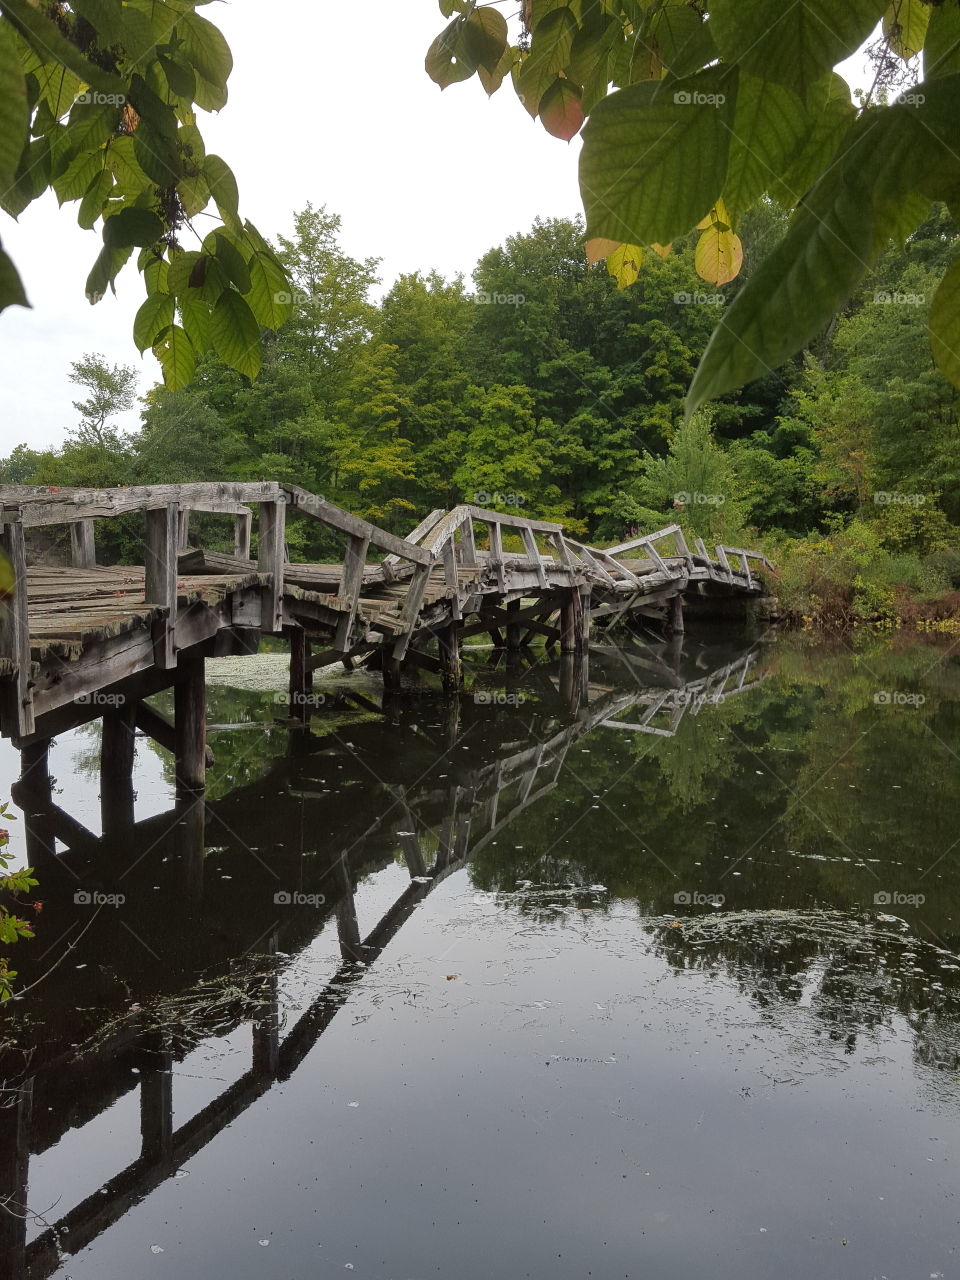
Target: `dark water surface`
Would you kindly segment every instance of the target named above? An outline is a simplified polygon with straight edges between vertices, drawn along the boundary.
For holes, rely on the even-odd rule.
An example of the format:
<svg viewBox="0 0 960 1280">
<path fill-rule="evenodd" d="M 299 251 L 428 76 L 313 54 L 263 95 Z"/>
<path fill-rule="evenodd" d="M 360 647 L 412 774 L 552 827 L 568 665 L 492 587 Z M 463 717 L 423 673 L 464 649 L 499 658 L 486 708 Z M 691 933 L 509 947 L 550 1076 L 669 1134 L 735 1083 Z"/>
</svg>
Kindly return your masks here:
<svg viewBox="0 0 960 1280">
<path fill-rule="evenodd" d="M 15 948 L 23 997 L 3 1011 L 0 1195 L 21 1214 L 0 1211 L 0 1277 L 99 1280 L 303 1280 L 352 1274 L 372 1280 L 675 1277 L 929 1280 L 960 1275 L 960 663 L 948 642 L 821 646 L 796 637 L 754 645 L 686 636 L 682 648 L 633 644 L 591 655 L 589 699 L 560 698 L 560 672 L 545 664 L 507 670 L 479 653 L 469 665 L 471 692 L 456 709 L 425 692 L 381 710 L 376 685 L 353 677 L 317 687 L 326 699 L 307 734 L 286 723 L 278 662 L 267 657 L 212 674 L 248 687 L 210 687 L 213 765 L 205 804 L 175 803 L 168 759 L 143 739 L 138 744 L 136 825 L 108 810 L 102 839 L 96 729 L 62 737 L 51 755 L 54 789 L 16 785 L 15 846 L 38 867 L 37 940 Z M 8 790 L 19 762 L 7 747 Z"/>
</svg>

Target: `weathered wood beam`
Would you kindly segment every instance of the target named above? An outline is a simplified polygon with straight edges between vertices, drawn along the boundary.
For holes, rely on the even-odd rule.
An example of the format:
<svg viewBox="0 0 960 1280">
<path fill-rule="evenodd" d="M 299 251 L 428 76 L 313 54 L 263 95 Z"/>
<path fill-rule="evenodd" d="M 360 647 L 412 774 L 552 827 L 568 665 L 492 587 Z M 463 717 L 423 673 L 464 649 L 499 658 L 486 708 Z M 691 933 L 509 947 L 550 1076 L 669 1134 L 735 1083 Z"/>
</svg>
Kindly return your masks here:
<svg viewBox="0 0 960 1280">
<path fill-rule="evenodd" d="M 111 837 L 115 832 L 132 829 L 135 821 L 133 775 L 135 752 L 135 706 L 124 703 L 103 715 L 101 735 L 100 776 L 101 826 L 105 837 Z"/>
<path fill-rule="evenodd" d="M 76 568 L 93 568 L 96 564 L 94 521 L 89 519 L 79 521 L 70 525 L 71 550 L 71 565 Z"/>
<path fill-rule="evenodd" d="M 234 558 L 243 561 L 250 560 L 253 513 L 248 507 L 236 515 L 234 529 Z"/>
<path fill-rule="evenodd" d="M 369 547 L 369 539 L 359 536 L 349 535 L 347 542 L 338 594 L 347 601 L 346 608 L 338 624 L 334 640 L 334 647 L 345 651 L 350 648 L 352 635 L 360 599 L 367 554 Z"/>
<path fill-rule="evenodd" d="M 206 708 L 205 665 L 203 655 L 199 650 L 190 650 L 181 655 L 180 669 L 175 687 L 175 771 L 178 790 L 182 793 L 201 793 L 205 786 L 205 744 Z"/>
<path fill-rule="evenodd" d="M 137 701 L 131 699 L 134 709 L 134 723 L 138 729 L 164 749 L 174 754 L 176 753 L 176 732 L 175 725 L 146 702 L 141 700 Z M 209 746 L 205 746 L 205 763 L 208 768 L 215 763 L 214 753 Z"/>
<path fill-rule="evenodd" d="M 279 634 L 283 627 L 283 598 L 285 551 L 285 525 L 286 505 L 283 501 L 261 502 L 259 509 L 258 542 L 258 571 L 270 575 L 269 580 L 263 589 L 261 628 L 266 633 Z"/>
<path fill-rule="evenodd" d="M 168 669 L 176 665 L 175 637 L 177 612 L 177 563 L 178 507 L 174 502 L 162 507 L 145 511 L 145 603 L 155 605 L 165 611 L 154 625 L 155 660 L 158 667 Z"/>
<path fill-rule="evenodd" d="M 9 560 L 14 582 L 12 597 L 0 603 L 0 720 L 5 736 L 26 736 L 35 730 L 28 611 L 26 554 L 23 525 L 17 520 L 0 525 L 0 552 Z"/>
</svg>

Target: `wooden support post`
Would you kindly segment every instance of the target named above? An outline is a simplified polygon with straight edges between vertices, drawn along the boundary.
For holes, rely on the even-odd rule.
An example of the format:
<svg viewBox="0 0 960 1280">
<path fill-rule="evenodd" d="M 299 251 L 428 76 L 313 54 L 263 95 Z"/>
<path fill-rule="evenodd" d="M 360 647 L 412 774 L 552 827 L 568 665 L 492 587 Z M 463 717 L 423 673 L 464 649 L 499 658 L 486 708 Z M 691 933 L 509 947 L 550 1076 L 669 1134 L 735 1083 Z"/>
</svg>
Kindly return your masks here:
<svg viewBox="0 0 960 1280">
<path fill-rule="evenodd" d="M 155 664 L 162 669 L 173 668 L 177 662 L 175 640 L 177 613 L 177 565 L 178 503 L 170 503 L 163 507 L 150 509 L 145 512 L 145 602 L 161 607 L 166 611 L 155 626 L 154 645 Z"/>
<path fill-rule="evenodd" d="M 176 732 L 174 724 L 163 716 L 143 700 L 134 705 L 135 726 L 164 749 L 174 754 L 176 753 Z M 214 753 L 208 744 L 205 748 L 205 763 L 209 769 L 215 762 Z"/>
<path fill-rule="evenodd" d="M 187 549 L 189 542 L 189 533 L 190 529 L 191 513 L 189 509 L 181 509 L 178 514 L 178 550 L 182 551 Z"/>
<path fill-rule="evenodd" d="M 403 630 L 393 643 L 392 657 L 398 661 L 402 661 L 414 632 L 417 626 L 424 595 L 431 572 L 431 566 L 418 564 L 415 568 L 408 588 L 400 618 Z"/>
<path fill-rule="evenodd" d="M 521 531 L 528 558 L 533 561 L 540 587 L 548 587 L 548 579 L 541 559 L 534 532 L 529 528 L 525 526 Z"/>
<path fill-rule="evenodd" d="M 577 587 L 564 592 L 560 612 L 560 640 L 562 653 L 575 653 L 581 651 L 584 646 L 582 602 L 580 591 Z"/>
<path fill-rule="evenodd" d="M 495 522 L 487 523 L 489 547 L 489 562 L 495 573 L 498 587 L 501 592 L 505 591 L 505 581 L 501 526 Z"/>
<path fill-rule="evenodd" d="M 454 622 L 438 631 L 438 642 L 443 688 L 446 693 L 459 692 L 463 686 L 463 676 L 460 634 L 460 627 Z"/>
<path fill-rule="evenodd" d="M 339 621 L 333 642 L 334 648 L 346 652 L 352 647 L 352 634 L 362 592 L 363 576 L 369 544 L 369 539 L 357 536 L 348 536 L 339 589 L 339 594 L 343 602 L 341 606 L 344 610 Z"/>
<path fill-rule="evenodd" d="M 295 627 L 290 629 L 289 707 L 291 716 L 304 722 L 309 722 L 311 701 L 309 697 L 312 685 L 312 672 L 310 666 L 310 643 L 302 627 Z"/>
<path fill-rule="evenodd" d="M 101 825 L 104 836 L 110 836 L 133 827 L 135 818 L 133 776 L 135 749 L 135 704 L 129 702 L 104 714 L 102 722 L 100 798 L 101 802 Z"/>
<path fill-rule="evenodd" d="M 580 604 L 582 647 L 584 653 L 588 652 L 590 641 L 592 613 L 592 592 L 589 586 L 580 587 Z"/>
<path fill-rule="evenodd" d="M 195 908 L 199 908 L 203 898 L 205 854 L 205 828 L 206 810 L 203 798 L 195 792 L 186 793 L 180 792 L 175 810 L 176 816 L 177 848 L 182 860 L 183 870 L 182 879 L 184 898 Z"/>
<path fill-rule="evenodd" d="M 52 782 L 49 771 L 49 740 L 42 740 L 21 748 L 21 775 L 16 790 L 24 789 L 24 800 L 16 799 L 24 811 L 24 830 L 27 864 L 35 868 L 56 866 L 58 875 L 62 877 L 64 872 L 56 852 L 56 840 L 50 811 L 52 807 Z"/>
<path fill-rule="evenodd" d="M 252 521 L 252 511 L 248 509 L 236 515 L 235 519 L 234 550 L 233 554 L 238 559 L 250 560 Z"/>
<path fill-rule="evenodd" d="M 35 727 L 32 690 L 25 546 L 23 524 L 18 520 L 4 523 L 0 532 L 0 551 L 10 563 L 14 580 L 14 595 L 0 605 L 0 663 L 5 663 L 13 672 L 13 677 L 0 683 L 0 695 L 3 699 L 0 710 L 4 733 L 16 737 L 32 734 Z"/>
<path fill-rule="evenodd" d="M 206 712 L 205 669 L 203 654 L 197 649 L 185 651 L 181 656 L 180 669 L 175 687 L 175 765 L 177 788 L 182 793 L 201 793 L 205 786 L 205 746 Z"/>
<path fill-rule="evenodd" d="M 253 1044 L 252 1061 L 253 1073 L 257 1078 L 271 1080 L 278 1075 L 280 1039 L 279 1032 L 279 986 L 277 969 L 273 968 L 265 981 L 266 998 L 258 1010 L 258 1015 L 253 1027 Z M 267 941 L 266 953 L 274 956 L 278 948 L 278 936 L 275 930 Z"/>
<path fill-rule="evenodd" d="M 71 523 L 70 527 L 71 543 L 71 562 L 74 568 L 93 568 L 96 564 L 94 521 L 89 518 Z"/>
<path fill-rule="evenodd" d="M 28 1193 L 33 1081 L 29 1080 L 18 1088 L 14 1104 L 0 1108 L 0 1202 L 0 1257 L 4 1264 L 4 1276 L 11 1280 L 27 1280 L 27 1228 L 30 1217 L 28 1210 Z"/>
<path fill-rule="evenodd" d="M 261 612 L 261 630 L 266 633 L 277 634 L 283 629 L 283 596 L 285 553 L 285 524 L 286 502 L 279 498 L 275 501 L 259 503 L 258 571 L 270 575 L 270 580 L 263 589 Z"/>
<path fill-rule="evenodd" d="M 142 1070 L 140 1094 L 141 1129 L 141 1158 L 152 1164 L 161 1163 L 171 1157 L 173 1142 L 173 1110 L 172 1075 L 173 1057 L 167 1049 L 150 1054 L 150 1066 Z"/>
<path fill-rule="evenodd" d="M 683 601 L 682 594 L 678 593 L 672 599 L 670 603 L 670 614 L 669 629 L 672 634 L 677 635 L 682 635 L 685 631 L 683 611 Z"/>
<path fill-rule="evenodd" d="M 506 645 L 508 652 L 515 653 L 520 651 L 522 630 L 519 621 L 508 621 L 506 629 Z M 521 608 L 521 600 L 517 599 L 506 602 L 506 610 L 509 615 L 519 613 Z"/>
<path fill-rule="evenodd" d="M 359 961 L 362 957 L 361 935 L 356 911 L 353 885 L 350 875 L 347 857 L 344 852 L 339 861 L 339 877 L 342 887 L 342 892 L 336 908 L 337 929 L 342 958 L 347 961 Z"/>
<path fill-rule="evenodd" d="M 461 536 L 460 549 L 460 561 L 463 566 L 472 568 L 477 566 L 477 558 L 475 537 L 472 518 L 468 516 L 460 527 Z"/>
</svg>

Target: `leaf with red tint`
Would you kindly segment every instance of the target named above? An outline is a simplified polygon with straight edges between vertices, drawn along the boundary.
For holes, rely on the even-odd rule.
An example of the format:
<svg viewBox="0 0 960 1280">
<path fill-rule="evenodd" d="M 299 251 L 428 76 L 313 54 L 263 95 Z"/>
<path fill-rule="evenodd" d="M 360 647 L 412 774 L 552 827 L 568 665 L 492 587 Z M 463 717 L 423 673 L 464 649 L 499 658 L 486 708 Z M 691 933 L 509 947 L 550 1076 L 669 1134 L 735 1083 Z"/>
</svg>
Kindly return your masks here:
<svg viewBox="0 0 960 1280">
<path fill-rule="evenodd" d="M 584 123 L 585 117 L 582 106 L 582 97 L 580 89 L 569 79 L 559 77 L 545 93 L 540 102 L 540 118 L 547 131 L 553 136 L 569 142 L 578 134 Z"/>
</svg>

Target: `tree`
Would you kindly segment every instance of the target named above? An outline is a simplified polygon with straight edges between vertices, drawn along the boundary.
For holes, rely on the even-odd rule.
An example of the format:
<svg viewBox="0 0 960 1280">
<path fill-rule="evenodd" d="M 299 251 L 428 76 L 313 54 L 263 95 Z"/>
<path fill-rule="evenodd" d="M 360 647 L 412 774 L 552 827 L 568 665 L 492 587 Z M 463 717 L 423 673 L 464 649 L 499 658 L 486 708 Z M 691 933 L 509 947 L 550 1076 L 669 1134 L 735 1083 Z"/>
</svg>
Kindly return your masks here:
<svg viewBox="0 0 960 1280">
<path fill-rule="evenodd" d="M 546 0 L 523 0 L 516 41 L 499 10 L 467 0 L 439 0 L 449 24 L 427 52 L 426 71 L 441 88 L 477 74 L 489 94 L 509 75 L 526 110 L 557 136 L 570 139 L 584 126 L 580 173 L 590 260 L 605 258 L 629 281 L 647 246 L 660 247 L 697 229 L 700 274 L 717 285 L 736 277 L 743 249 L 736 232 L 748 210 L 767 192 L 793 211 L 788 231 L 720 318 L 692 382 L 686 402 L 690 410 L 777 368 L 823 330 L 891 240 L 900 242 L 927 217 L 931 200 L 955 201 L 960 186 L 960 5 L 942 0 L 810 0 L 785 7 L 780 0 L 581 0 L 565 5 Z M 960 263 L 946 273 L 931 307 L 929 321 L 934 356 L 942 373 L 960 385 Z M 882 34 L 870 50 L 877 70 L 872 89 L 854 104 L 847 84 L 833 69 L 863 45 L 882 19 Z M 924 79 L 913 85 L 921 52 Z"/>
<path fill-rule="evenodd" d="M 113 414 L 125 412 L 133 407 L 136 395 L 137 373 L 133 366 L 108 364 L 102 354 L 88 353 L 77 362 L 72 363 L 69 381 L 89 391 L 87 400 L 73 402 L 73 406 L 81 415 L 81 423 L 68 434 L 78 444 L 106 447 L 116 444 L 118 434 L 115 427 L 108 424 L 108 418 Z"/>
<path fill-rule="evenodd" d="M 148 295 L 134 322 L 134 338 L 141 352 L 152 346 L 169 387 L 181 388 L 192 380 L 198 356 L 211 349 L 240 374 L 255 378 L 261 363 L 261 328 L 276 329 L 290 316 L 289 285 L 276 254 L 251 223 L 240 220 L 238 184 L 224 159 L 206 152 L 196 110 L 220 110 L 226 103 L 232 55 L 219 29 L 196 11 L 205 0 L 54 0 L 41 6 L 31 0 L 2 0 L 0 7 L 0 205 L 15 218 L 51 187 L 60 203 L 79 201 L 78 222 L 85 229 L 101 228 L 102 247 L 86 283 L 86 297 L 94 304 L 103 297 L 135 250 Z M 17 268 L 0 246 L 0 307 L 30 304 Z M 223 224 L 201 233 L 194 220 L 213 203 Z"/>
</svg>

